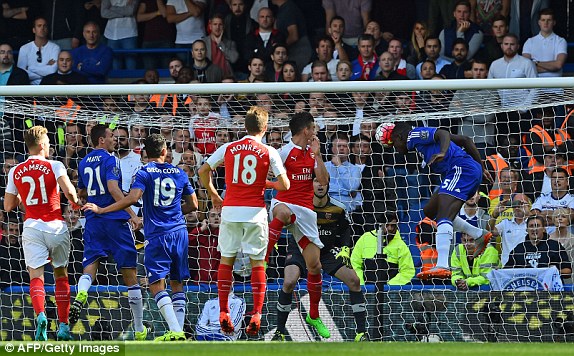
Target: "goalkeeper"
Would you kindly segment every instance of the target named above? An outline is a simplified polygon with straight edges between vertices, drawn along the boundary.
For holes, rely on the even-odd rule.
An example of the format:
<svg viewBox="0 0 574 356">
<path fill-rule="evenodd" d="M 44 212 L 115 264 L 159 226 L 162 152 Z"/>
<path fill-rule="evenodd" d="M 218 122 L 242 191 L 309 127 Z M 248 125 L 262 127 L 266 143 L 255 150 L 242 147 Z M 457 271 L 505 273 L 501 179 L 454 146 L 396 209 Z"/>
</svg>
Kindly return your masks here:
<svg viewBox="0 0 574 356">
<path fill-rule="evenodd" d="M 317 224 L 321 241 L 324 245 L 320 253 L 320 260 L 323 270 L 330 275 L 337 278 L 347 285 L 350 291 L 350 299 L 356 326 L 356 334 L 355 341 L 365 341 L 369 339 L 366 333 L 366 312 L 365 299 L 360 284 L 360 280 L 350 263 L 350 254 L 351 238 L 349 221 L 344 204 L 328 196 L 328 186 L 321 185 L 315 177 L 313 182 L 314 192 L 313 202 L 314 210 L 317 214 Z M 272 340 L 279 341 L 285 341 L 287 331 L 285 327 L 291 308 L 293 291 L 301 274 L 306 272 L 305 261 L 301 252 L 294 239 L 289 239 L 285 265 L 284 280 L 282 288 L 279 292 L 279 297 L 277 305 L 277 329 Z"/>
</svg>

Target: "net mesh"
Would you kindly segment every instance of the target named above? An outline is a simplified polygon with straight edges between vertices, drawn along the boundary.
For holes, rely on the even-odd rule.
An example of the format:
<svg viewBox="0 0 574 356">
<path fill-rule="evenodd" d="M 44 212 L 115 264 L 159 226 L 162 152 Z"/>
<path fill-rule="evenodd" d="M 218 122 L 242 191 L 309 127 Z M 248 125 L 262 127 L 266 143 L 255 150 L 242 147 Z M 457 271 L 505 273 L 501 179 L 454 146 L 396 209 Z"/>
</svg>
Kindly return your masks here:
<svg viewBox="0 0 574 356">
<path fill-rule="evenodd" d="M 189 263 L 192 277 L 187 283 L 188 330 L 193 330 L 205 302 L 217 296 L 216 283 L 219 254 L 217 250 L 217 220 L 209 216 L 209 198 L 197 179 L 197 169 L 217 146 L 244 136 L 243 121 L 246 110 L 254 105 L 266 108 L 271 115 L 266 143 L 279 147 L 290 139 L 288 120 L 294 112 L 309 111 L 315 117 L 325 162 L 331 161 L 341 150 L 334 142 L 343 135 L 349 138 L 349 162 L 358 167 L 360 173 L 350 193 L 330 192 L 347 206 L 353 245 L 370 232 L 376 237 L 382 213 L 397 212 L 399 232 L 408 249 L 415 271 L 405 268 L 402 259 L 396 261 L 372 251 L 353 251 L 364 270 L 368 332 L 372 340 L 423 341 L 572 341 L 574 333 L 573 297 L 566 292 L 531 291 L 515 292 L 493 292 L 486 286 L 470 292 L 457 291 L 450 280 L 420 282 L 413 274 L 424 268 L 426 247 L 434 248 L 434 232 L 421 227 L 418 234 L 416 227 L 424 217 L 423 209 L 441 182 L 440 177 L 421 165 L 422 159 L 416 154 L 401 155 L 380 145 L 374 138 L 377 127 L 386 122 L 409 121 L 418 126 L 440 127 L 472 138 L 483 157 L 501 154 L 512 168 L 512 194 L 523 193 L 533 202 L 551 190 L 548 174 L 554 165 L 569 167 L 573 126 L 568 113 L 574 104 L 572 88 L 474 90 L 384 91 L 381 85 L 381 91 L 290 93 L 285 92 L 189 95 L 184 93 L 170 94 L 77 96 L 71 87 L 69 96 L 30 97 L 3 97 L 1 106 L 0 137 L 3 154 L 3 168 L 0 186 L 3 197 L 8 170 L 26 157 L 23 131 L 35 124 L 48 127 L 53 145 L 53 158 L 65 162 L 72 182 L 77 183 L 77 164 L 90 148 L 89 131 L 97 123 L 110 124 L 116 136 L 129 138 L 120 156 L 130 153 L 145 156 L 141 150 L 142 138 L 151 133 L 161 133 L 169 139 L 172 163 L 184 169 L 197 191 L 201 209 L 186 216 L 190 235 Z M 1 340 L 32 339 L 34 331 L 33 311 L 27 291 L 29 283 L 19 239 L 22 227 L 22 211 L 3 213 L 3 236 L 0 246 Z M 112 260 L 101 264 L 86 310 L 72 330 L 81 339 L 131 338 L 131 316 L 122 277 Z M 320 306 L 321 317 L 332 333 L 331 341 L 354 340 L 355 326 L 348 285 L 324 273 L 323 296 Z M 497 207 L 513 197 L 498 199 L 491 186 L 483 185 L 476 206 L 467 203 L 466 217 L 482 229 L 499 228 L 499 235 L 491 244 L 502 253 L 510 236 L 499 225 L 503 218 L 513 218 L 512 205 L 504 209 Z M 267 270 L 269 284 L 260 339 L 271 339 L 277 323 L 276 308 L 278 292 L 282 284 L 288 234 L 284 232 Z M 303 321 L 310 304 L 303 277 L 295 290 L 292 311 L 286 326 L 290 338 L 298 341 L 317 340 L 319 336 Z M 82 273 L 83 219 L 80 213 L 65 207 L 63 214 L 71 230 L 70 284 L 75 285 Z M 145 295 L 145 319 L 152 324 L 156 335 L 162 334 L 166 327 L 147 289 L 143 264 L 143 235 L 136 237 L 140 254 L 138 273 Z M 251 304 L 248 260 L 240 257 L 234 268 L 236 294 Z M 559 227 L 562 247 L 569 258 L 573 257 L 574 246 L 568 221 L 567 229 Z M 551 131 L 551 141 L 538 142 L 529 130 L 537 123 Z M 56 320 L 51 276 L 47 275 L 49 320 Z M 224 191 L 223 170 L 214 173 L 217 190 Z M 544 168 L 532 175 L 529 166 L 532 156 Z M 555 128 L 561 128 L 568 136 L 559 146 Z M 487 164 L 498 182 L 504 184 L 496 168 Z M 405 274 L 405 281 L 397 283 L 396 275 Z M 56 322 L 50 324 L 51 333 L 56 329 Z M 267 191 L 268 203 L 274 194 Z M 545 206 L 546 211 L 560 206 Z"/>
</svg>

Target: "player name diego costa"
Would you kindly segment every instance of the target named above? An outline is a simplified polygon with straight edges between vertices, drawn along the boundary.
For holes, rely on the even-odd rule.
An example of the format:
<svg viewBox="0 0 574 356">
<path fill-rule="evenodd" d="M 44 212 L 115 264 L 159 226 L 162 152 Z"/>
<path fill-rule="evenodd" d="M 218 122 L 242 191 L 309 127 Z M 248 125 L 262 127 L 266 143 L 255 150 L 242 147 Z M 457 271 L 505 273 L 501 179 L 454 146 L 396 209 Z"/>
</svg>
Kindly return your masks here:
<svg viewBox="0 0 574 356">
<path fill-rule="evenodd" d="M 146 171 L 149 173 L 163 173 L 167 174 L 174 173 L 178 174 L 180 173 L 180 169 L 175 167 L 166 168 L 160 169 L 156 167 L 146 167 Z"/>
</svg>

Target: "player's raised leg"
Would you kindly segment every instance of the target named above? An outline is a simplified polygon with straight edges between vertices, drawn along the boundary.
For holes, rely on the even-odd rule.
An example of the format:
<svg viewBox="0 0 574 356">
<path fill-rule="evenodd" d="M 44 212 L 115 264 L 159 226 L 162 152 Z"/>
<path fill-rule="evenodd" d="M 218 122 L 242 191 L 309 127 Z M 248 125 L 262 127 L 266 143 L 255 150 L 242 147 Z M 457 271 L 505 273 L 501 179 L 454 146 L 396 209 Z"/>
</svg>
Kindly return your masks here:
<svg viewBox="0 0 574 356">
<path fill-rule="evenodd" d="M 97 260 L 89 265 L 85 265 L 84 268 L 83 274 L 78 281 L 77 288 L 77 293 L 75 298 L 70 307 L 69 320 L 70 324 L 75 324 L 79 319 L 82 310 L 87 301 L 88 297 L 88 291 L 91 286 L 94 279 L 99 265 L 99 261 Z"/>
</svg>

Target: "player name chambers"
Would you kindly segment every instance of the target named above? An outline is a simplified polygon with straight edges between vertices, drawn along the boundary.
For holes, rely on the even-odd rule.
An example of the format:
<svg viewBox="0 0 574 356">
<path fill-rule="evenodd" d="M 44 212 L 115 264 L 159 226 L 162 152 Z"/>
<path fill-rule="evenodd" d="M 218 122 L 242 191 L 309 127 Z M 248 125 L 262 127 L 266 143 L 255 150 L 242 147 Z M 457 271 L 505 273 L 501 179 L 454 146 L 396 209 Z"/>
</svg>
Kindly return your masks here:
<svg viewBox="0 0 574 356">
<path fill-rule="evenodd" d="M 65 355 L 95 354 L 100 355 L 123 353 L 124 349 L 120 345 L 104 344 L 84 344 L 80 343 L 74 344 L 68 343 L 62 344 L 58 343 L 32 342 L 28 343 L 24 342 L 18 343 L 5 343 L 2 350 L 0 350 L 0 354 L 12 354 L 23 353 L 27 354 L 38 353 L 44 353 Z"/>
</svg>

